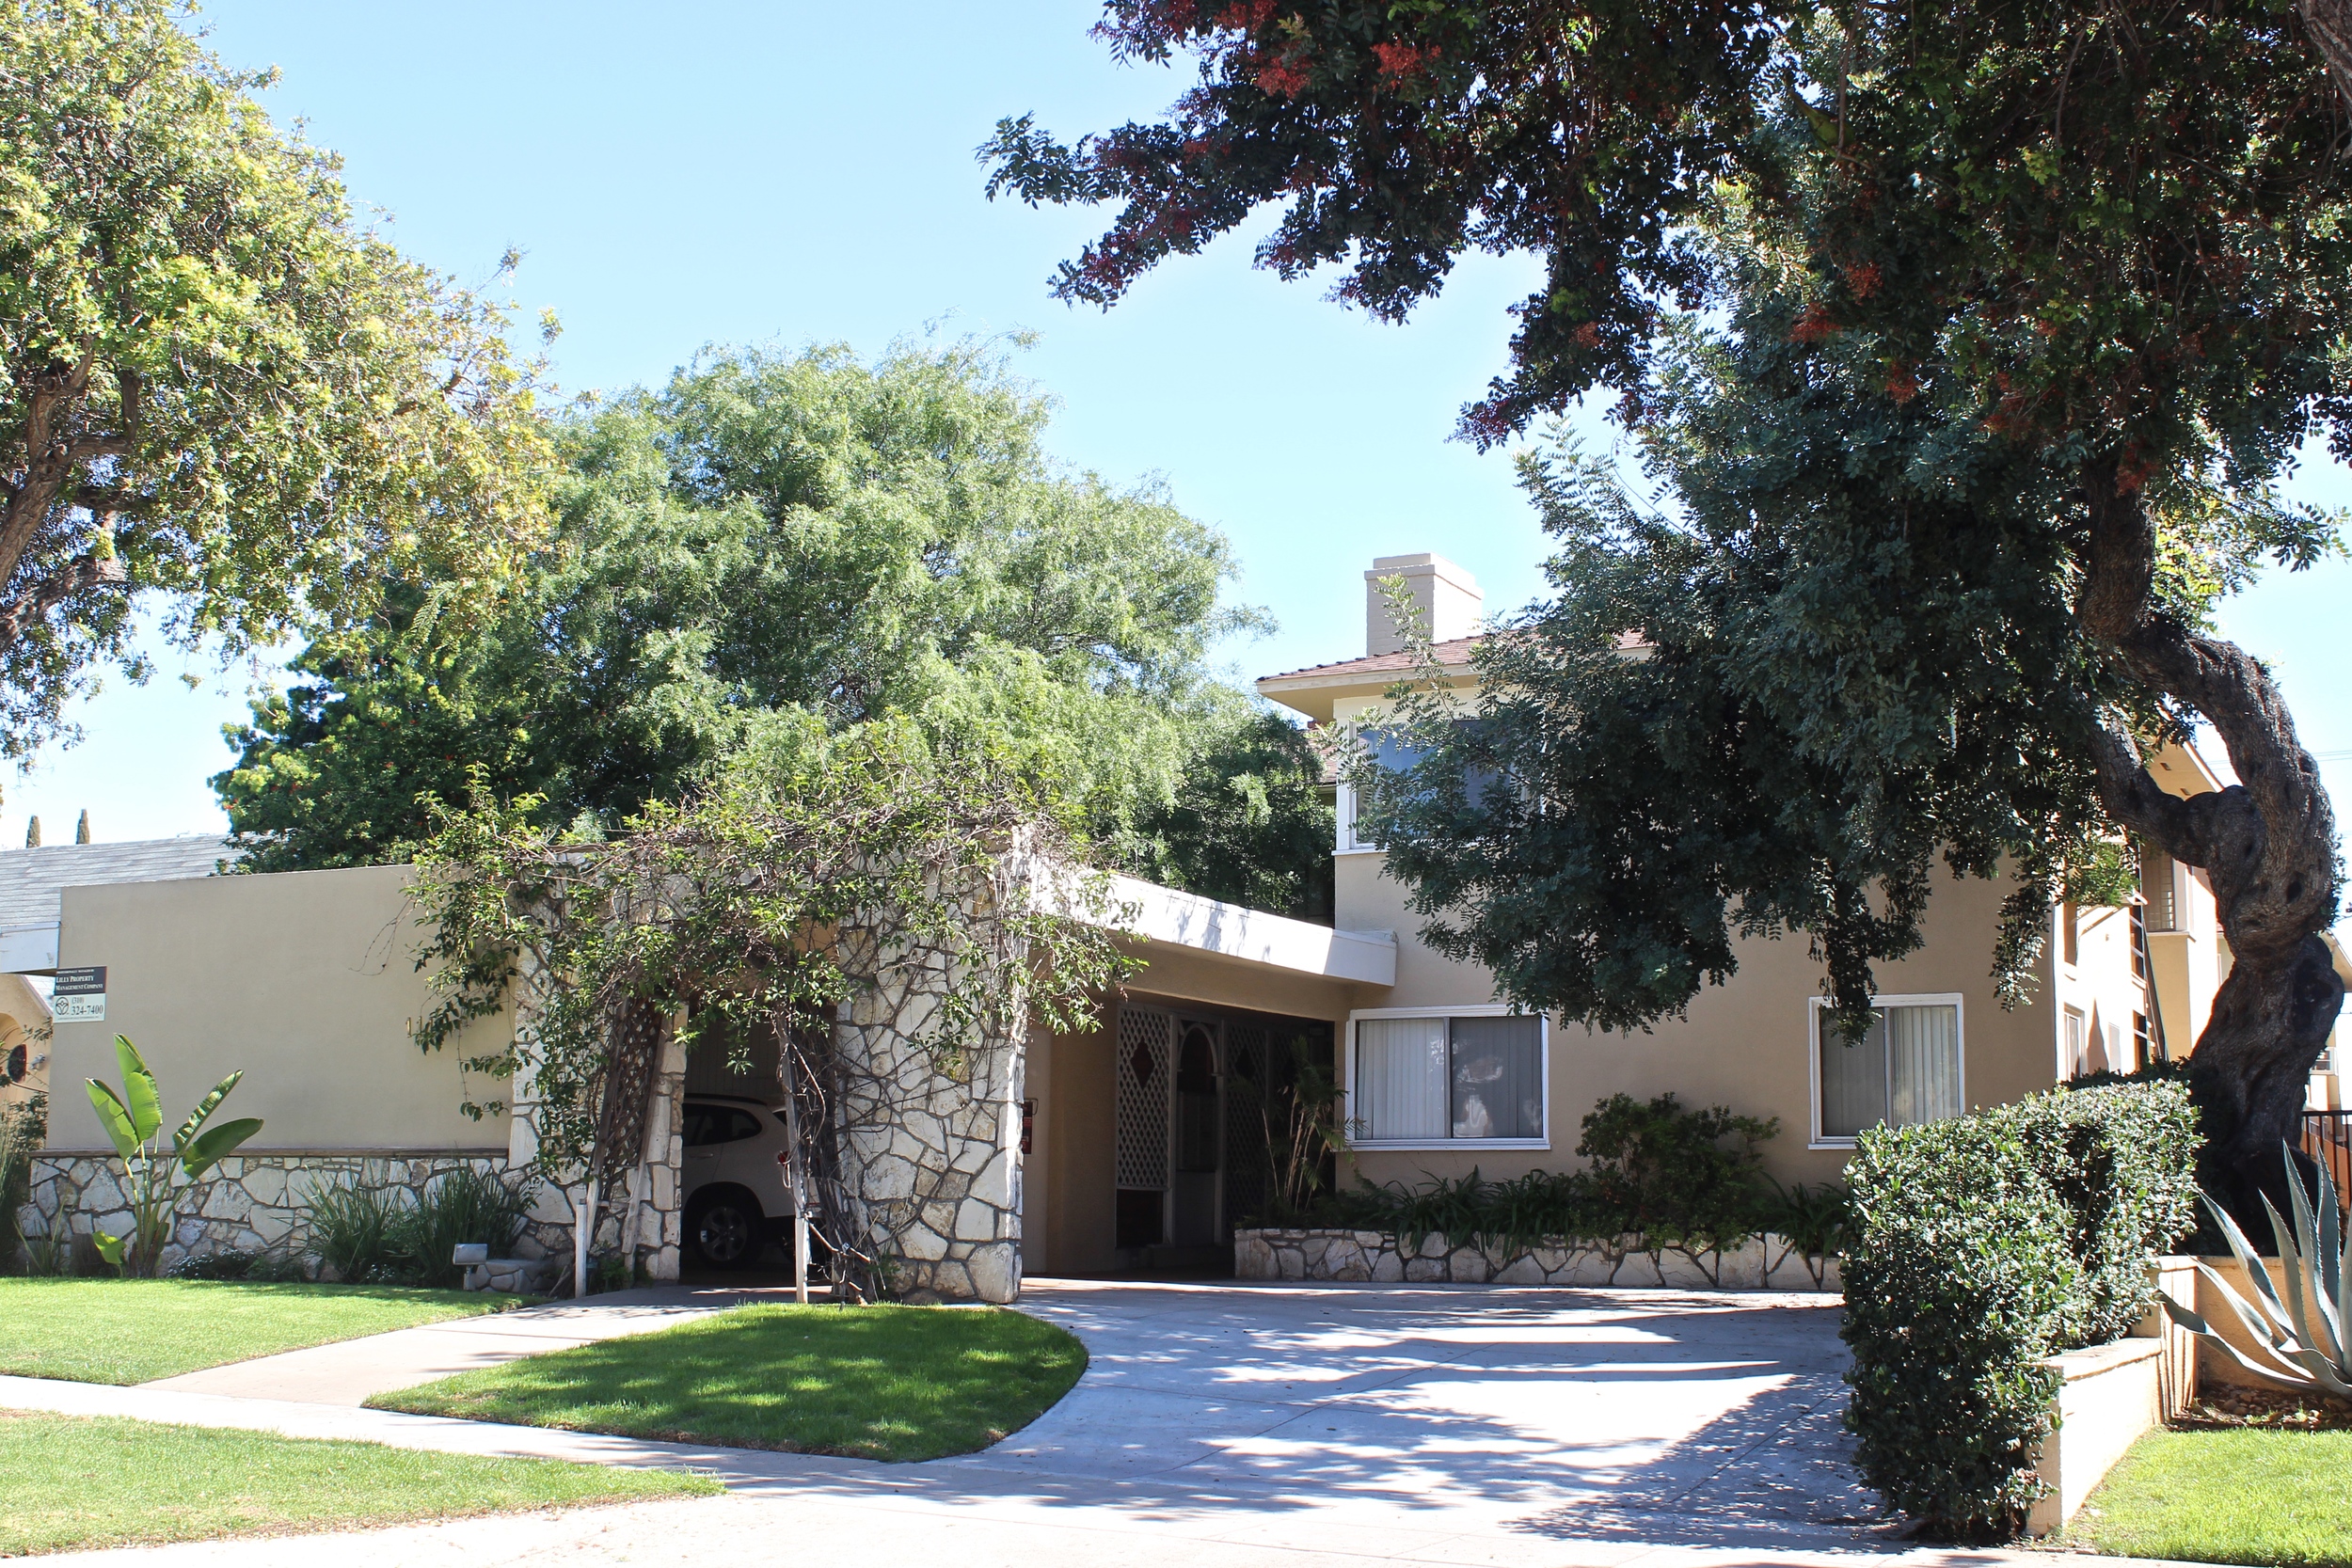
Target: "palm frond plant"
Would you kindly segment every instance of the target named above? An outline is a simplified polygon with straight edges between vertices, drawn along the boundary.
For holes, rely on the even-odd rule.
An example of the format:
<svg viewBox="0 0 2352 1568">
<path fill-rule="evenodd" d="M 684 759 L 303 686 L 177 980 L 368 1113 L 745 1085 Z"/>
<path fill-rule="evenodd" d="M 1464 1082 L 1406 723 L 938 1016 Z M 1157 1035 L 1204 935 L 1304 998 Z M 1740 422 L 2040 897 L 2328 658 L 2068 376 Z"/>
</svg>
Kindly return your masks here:
<svg viewBox="0 0 2352 1568">
<path fill-rule="evenodd" d="M 121 1275 L 158 1276 L 183 1176 L 191 1182 L 262 1128 L 260 1118 L 243 1118 L 205 1131 L 206 1122 L 242 1078 L 242 1072 L 232 1072 L 205 1096 L 172 1133 L 168 1150 L 158 1141 L 164 1120 L 156 1079 L 126 1036 L 117 1035 L 116 1046 L 123 1085 L 119 1092 L 98 1079 L 86 1081 L 90 1102 L 124 1166 L 124 1197 L 134 1218 L 130 1233 L 122 1237 L 97 1230 L 92 1237 L 101 1255 Z"/>
<path fill-rule="evenodd" d="M 2293 1213 L 2291 1226 L 2265 1196 L 2264 1205 L 2277 1243 L 2285 1290 L 2282 1293 L 2229 1213 L 2205 1194 L 2200 1196 L 2252 1286 L 2250 1294 L 2235 1290 L 2207 1264 L 2198 1264 L 2200 1276 L 2211 1282 L 2264 1360 L 2256 1360 L 2210 1326 L 2203 1317 L 2164 1294 L 2161 1305 L 2170 1319 L 2257 1377 L 2280 1387 L 2352 1400 L 2352 1346 L 2347 1340 L 2347 1304 L 2352 1304 L 2352 1249 L 2345 1246 L 2344 1213 L 2330 1176 L 2324 1167 L 2318 1171 L 2316 1207 L 2307 1192 L 2292 1150 L 2283 1148 Z"/>
</svg>

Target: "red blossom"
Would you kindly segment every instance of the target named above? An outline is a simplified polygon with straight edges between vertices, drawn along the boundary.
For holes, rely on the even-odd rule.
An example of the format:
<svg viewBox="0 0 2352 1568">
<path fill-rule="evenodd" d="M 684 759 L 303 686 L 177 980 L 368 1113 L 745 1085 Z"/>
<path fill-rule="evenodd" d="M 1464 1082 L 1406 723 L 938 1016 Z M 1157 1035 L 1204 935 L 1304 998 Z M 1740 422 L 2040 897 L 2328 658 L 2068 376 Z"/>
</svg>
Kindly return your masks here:
<svg viewBox="0 0 2352 1568">
<path fill-rule="evenodd" d="M 1254 32 L 1264 27 L 1277 8 L 1279 0 L 1241 0 L 1216 15 L 1215 24 L 1217 28 Z"/>
<path fill-rule="evenodd" d="M 1434 47 L 1427 48 L 1401 42 L 1383 41 L 1373 44 L 1373 52 L 1378 57 L 1380 75 L 1400 82 L 1416 73 L 1437 52 Z"/>
<path fill-rule="evenodd" d="M 1588 321 L 1576 327 L 1570 335 L 1572 341 L 1581 348 L 1590 349 L 1597 348 L 1600 343 L 1600 331 L 1598 323 Z"/>
<path fill-rule="evenodd" d="M 1918 395 L 1919 387 L 1912 368 L 1899 360 L 1891 365 L 1885 388 L 1891 398 L 1899 404 L 1906 404 Z"/>
<path fill-rule="evenodd" d="M 1309 78 L 1306 72 L 1281 61 L 1275 61 L 1261 67 L 1256 75 L 1256 84 L 1270 96 L 1295 98 L 1308 87 Z"/>
<path fill-rule="evenodd" d="M 1835 337 L 1839 328 L 1825 306 L 1816 303 L 1806 307 L 1790 332 L 1792 341 L 1803 343 L 1814 343 Z"/>
<path fill-rule="evenodd" d="M 1848 286 L 1857 300 L 1868 299 L 1880 287 L 1883 280 L 1882 268 L 1875 262 L 1864 262 L 1845 267 L 1844 274 Z"/>
</svg>

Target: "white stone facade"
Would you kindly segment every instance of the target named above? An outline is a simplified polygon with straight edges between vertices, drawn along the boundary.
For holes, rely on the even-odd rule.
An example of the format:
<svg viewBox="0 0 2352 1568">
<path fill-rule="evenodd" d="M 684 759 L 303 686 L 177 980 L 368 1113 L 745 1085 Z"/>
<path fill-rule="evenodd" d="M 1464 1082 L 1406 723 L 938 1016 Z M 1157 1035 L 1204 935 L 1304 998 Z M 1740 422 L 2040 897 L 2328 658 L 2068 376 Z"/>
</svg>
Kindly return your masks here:
<svg viewBox="0 0 2352 1568">
<path fill-rule="evenodd" d="M 935 1042 L 939 1001 L 948 981 L 936 965 L 914 963 L 867 968 L 896 976 L 842 1006 L 833 1036 L 839 1078 L 842 1174 L 848 1201 L 863 1211 L 865 1228 L 880 1257 L 884 1290 L 896 1295 L 1009 1303 L 1020 1290 L 1019 1041 L 995 1038 L 950 1052 Z"/>
<path fill-rule="evenodd" d="M 181 1187 L 171 1236 L 163 1252 L 166 1269 L 189 1258 L 230 1252 L 297 1254 L 302 1246 L 306 1207 L 319 1189 L 346 1184 L 417 1192 L 447 1171 L 463 1168 L 501 1176 L 509 1165 L 504 1153 L 301 1153 L 230 1156 L 219 1162 L 200 1180 Z M 133 1220 L 121 1186 L 121 1163 L 112 1156 L 44 1152 L 35 1155 L 29 1200 L 20 1212 L 20 1226 L 28 1237 L 47 1236 L 62 1222 L 71 1235 L 86 1236 L 98 1229 L 119 1235 L 129 1232 Z M 516 1243 L 516 1252 L 526 1258 L 558 1255 L 568 1247 L 568 1229 L 554 1229 L 535 1215 Z"/>
<path fill-rule="evenodd" d="M 1634 1236 L 1609 1242 L 1555 1240 L 1508 1251 L 1496 1244 L 1458 1243 L 1433 1232 L 1408 1250 L 1396 1235 L 1370 1230 L 1260 1228 L 1234 1231 L 1235 1276 L 1246 1279 L 1269 1279 L 1842 1291 L 1836 1259 L 1806 1256 L 1778 1235 L 1757 1237 L 1728 1252 L 1648 1249 Z"/>
</svg>

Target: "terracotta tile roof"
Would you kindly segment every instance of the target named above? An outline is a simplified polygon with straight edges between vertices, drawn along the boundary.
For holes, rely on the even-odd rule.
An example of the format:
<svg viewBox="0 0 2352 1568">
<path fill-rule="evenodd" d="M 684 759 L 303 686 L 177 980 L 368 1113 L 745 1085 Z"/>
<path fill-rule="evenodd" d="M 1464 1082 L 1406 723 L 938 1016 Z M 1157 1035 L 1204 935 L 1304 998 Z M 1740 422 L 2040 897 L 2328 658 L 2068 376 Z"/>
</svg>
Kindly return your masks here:
<svg viewBox="0 0 2352 1568">
<path fill-rule="evenodd" d="M 1415 667 L 1415 656 L 1408 651 L 1392 653 L 1309 667 L 1263 678 L 1270 682 L 1307 677 L 1407 673 Z M 1439 664 L 1448 667 L 1468 665 L 1472 648 L 1483 639 L 1472 636 L 1432 644 L 1430 651 Z"/>
</svg>

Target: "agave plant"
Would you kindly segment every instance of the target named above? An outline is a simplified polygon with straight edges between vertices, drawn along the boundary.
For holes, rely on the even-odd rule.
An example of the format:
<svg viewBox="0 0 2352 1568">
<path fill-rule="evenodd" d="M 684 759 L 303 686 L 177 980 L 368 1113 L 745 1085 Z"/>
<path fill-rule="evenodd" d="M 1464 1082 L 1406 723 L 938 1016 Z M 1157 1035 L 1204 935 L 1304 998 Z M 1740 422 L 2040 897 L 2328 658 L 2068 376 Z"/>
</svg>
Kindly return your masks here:
<svg viewBox="0 0 2352 1568">
<path fill-rule="evenodd" d="M 2255 1289 L 2250 1300 L 2201 1261 L 2199 1274 L 2211 1281 L 2269 1365 L 2256 1361 L 2212 1329 L 2202 1317 L 2164 1295 L 2161 1303 L 2169 1318 L 2259 1378 L 2297 1391 L 2316 1391 L 2352 1400 L 2352 1345 L 2347 1342 L 2347 1304 L 2352 1304 L 2352 1249 L 2346 1249 L 2343 1211 L 2330 1175 L 2324 1167 L 2319 1171 L 2317 1209 L 2307 1195 L 2291 1149 L 2285 1155 L 2293 1214 L 2293 1230 L 2265 1196 L 2264 1203 L 2278 1246 L 2285 1286 L 2283 1296 L 2231 1216 L 2208 1196 L 2200 1196 Z"/>
<path fill-rule="evenodd" d="M 260 1118 L 244 1118 L 204 1131 L 206 1122 L 242 1078 L 242 1071 L 230 1074 L 201 1101 L 172 1134 L 168 1152 L 159 1141 L 163 1119 L 157 1082 L 130 1039 L 118 1034 L 115 1044 L 124 1086 L 119 1092 L 96 1078 L 86 1081 L 90 1102 L 124 1165 L 125 1196 L 133 1217 L 131 1233 L 121 1237 L 96 1231 L 92 1238 L 103 1258 L 121 1275 L 157 1275 L 178 1191 L 178 1172 L 192 1181 L 262 1128 Z"/>
</svg>

